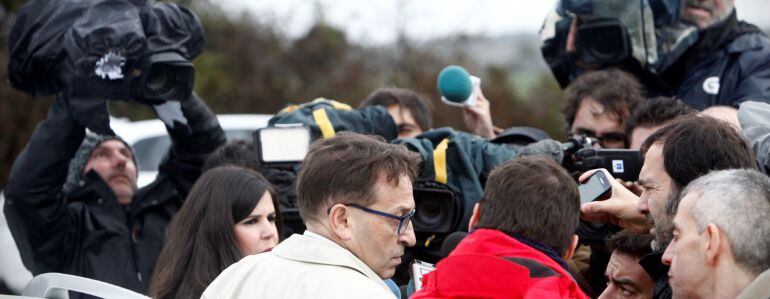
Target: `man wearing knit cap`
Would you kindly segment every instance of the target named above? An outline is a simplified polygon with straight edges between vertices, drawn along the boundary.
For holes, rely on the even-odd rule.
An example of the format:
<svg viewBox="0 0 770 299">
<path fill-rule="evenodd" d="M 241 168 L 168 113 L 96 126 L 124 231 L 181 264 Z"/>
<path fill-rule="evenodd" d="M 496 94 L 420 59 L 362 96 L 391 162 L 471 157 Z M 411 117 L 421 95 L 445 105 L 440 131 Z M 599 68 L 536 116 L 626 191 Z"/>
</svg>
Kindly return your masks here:
<svg viewBox="0 0 770 299">
<path fill-rule="evenodd" d="M 225 141 L 225 136 L 214 115 L 194 93 L 186 100 L 179 102 L 185 122 L 176 121 L 167 127 L 173 145 L 160 165 L 158 177 L 149 185 L 137 191 L 137 167 L 132 149 L 119 137 L 94 134 L 86 131 L 79 116 L 74 115 L 67 100 L 58 99 L 50 109 L 47 118 L 38 125 L 27 146 L 14 163 L 8 184 L 5 190 L 6 204 L 4 209 L 10 229 L 18 247 L 25 266 L 35 275 L 48 272 L 57 272 L 92 278 L 143 293 L 147 291 L 156 260 L 164 243 L 165 229 L 199 175 L 206 157 Z"/>
<path fill-rule="evenodd" d="M 119 205 L 129 205 L 137 188 L 137 169 L 133 149 L 122 138 L 115 136 L 93 134 L 89 133 L 85 137 L 79 149 L 70 161 L 67 179 L 63 187 L 66 194 L 85 184 L 85 173 L 94 170 L 114 192 Z"/>
</svg>

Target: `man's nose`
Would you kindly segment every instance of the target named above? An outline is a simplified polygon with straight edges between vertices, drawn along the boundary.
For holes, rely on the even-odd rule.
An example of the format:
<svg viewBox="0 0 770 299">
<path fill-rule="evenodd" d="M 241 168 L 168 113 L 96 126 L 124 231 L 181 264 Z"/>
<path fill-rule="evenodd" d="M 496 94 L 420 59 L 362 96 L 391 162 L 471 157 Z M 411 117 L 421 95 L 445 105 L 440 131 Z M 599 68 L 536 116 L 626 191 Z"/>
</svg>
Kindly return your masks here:
<svg viewBox="0 0 770 299">
<path fill-rule="evenodd" d="M 645 214 L 649 212 L 649 201 L 648 197 L 643 193 L 646 191 L 643 191 L 642 195 L 641 195 L 637 204 L 637 209 L 640 213 Z"/>
<path fill-rule="evenodd" d="M 673 257 L 673 253 L 672 246 L 674 244 L 670 244 L 665 250 L 663 256 L 662 254 L 661 260 L 664 265 L 671 266 L 671 262 Z"/>
<path fill-rule="evenodd" d="M 410 221 L 406 229 L 403 234 L 399 235 L 399 242 L 403 244 L 408 247 L 413 247 L 416 243 L 416 238 L 412 222 Z"/>
<path fill-rule="evenodd" d="M 128 157 L 125 156 L 119 153 L 117 153 L 113 155 L 113 162 L 115 166 L 119 168 L 123 168 L 125 167 L 128 160 Z"/>
</svg>

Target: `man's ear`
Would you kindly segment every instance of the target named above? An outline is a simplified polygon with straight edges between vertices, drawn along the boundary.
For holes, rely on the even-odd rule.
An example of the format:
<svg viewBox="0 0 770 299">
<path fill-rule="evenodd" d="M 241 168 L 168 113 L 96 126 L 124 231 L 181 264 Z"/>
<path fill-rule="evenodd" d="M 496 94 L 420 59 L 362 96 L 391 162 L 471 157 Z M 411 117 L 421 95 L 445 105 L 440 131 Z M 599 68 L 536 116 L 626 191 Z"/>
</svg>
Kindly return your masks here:
<svg viewBox="0 0 770 299">
<path fill-rule="evenodd" d="M 342 240 L 349 240 L 352 236 L 352 228 L 351 226 L 352 222 L 350 210 L 345 206 L 341 204 L 335 204 L 330 210 L 327 220 L 329 226 L 330 232 L 338 238 Z"/>
<path fill-rule="evenodd" d="M 480 214 L 480 208 L 479 203 L 476 203 L 474 206 L 473 210 L 469 223 L 468 231 L 471 231 L 476 225 L 479 220 Z"/>
<path fill-rule="evenodd" d="M 730 246 L 727 244 L 723 244 L 722 236 L 721 232 L 717 226 L 713 223 L 709 223 L 706 227 L 703 233 L 705 240 L 704 248 L 706 253 L 706 262 L 712 265 L 716 264 L 716 260 L 719 256 L 719 255 L 724 253 L 724 248 L 721 246 Z"/>
<path fill-rule="evenodd" d="M 572 241 L 571 242 L 567 249 L 566 253 L 564 254 L 563 258 L 566 262 L 572 258 L 579 243 L 579 238 L 577 235 L 573 235 Z"/>
</svg>

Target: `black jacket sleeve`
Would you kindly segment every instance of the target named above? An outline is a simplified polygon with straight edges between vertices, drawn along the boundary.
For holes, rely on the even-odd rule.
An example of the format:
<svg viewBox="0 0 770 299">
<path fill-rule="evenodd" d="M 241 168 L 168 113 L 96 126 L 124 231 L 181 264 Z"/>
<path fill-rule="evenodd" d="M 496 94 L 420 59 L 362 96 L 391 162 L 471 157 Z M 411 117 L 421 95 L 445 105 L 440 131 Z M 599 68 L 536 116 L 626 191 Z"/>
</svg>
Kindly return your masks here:
<svg viewBox="0 0 770 299">
<path fill-rule="evenodd" d="M 70 117 L 68 104 L 62 99 L 58 99 L 49 110 L 47 118 L 38 125 L 26 147 L 17 158 L 12 168 L 9 181 L 5 191 L 6 203 L 4 208 L 10 229 L 20 251 L 24 264 L 34 273 L 45 271 L 40 265 L 55 265 L 60 256 L 65 253 L 68 238 L 72 236 L 72 221 L 78 217 L 67 205 L 62 192 L 62 186 L 66 179 L 69 161 L 79 147 L 85 135 L 85 130 Z M 34 260 L 37 256 L 41 260 Z"/>
<path fill-rule="evenodd" d="M 188 122 L 189 131 L 167 127 L 172 143 L 171 148 L 159 167 L 158 180 L 169 179 L 180 196 L 184 199 L 194 183 L 201 174 L 201 170 L 208 155 L 226 142 L 225 133 L 219 124 L 215 115 L 209 108 L 194 92 L 189 99 L 182 102 L 182 111 Z"/>
</svg>

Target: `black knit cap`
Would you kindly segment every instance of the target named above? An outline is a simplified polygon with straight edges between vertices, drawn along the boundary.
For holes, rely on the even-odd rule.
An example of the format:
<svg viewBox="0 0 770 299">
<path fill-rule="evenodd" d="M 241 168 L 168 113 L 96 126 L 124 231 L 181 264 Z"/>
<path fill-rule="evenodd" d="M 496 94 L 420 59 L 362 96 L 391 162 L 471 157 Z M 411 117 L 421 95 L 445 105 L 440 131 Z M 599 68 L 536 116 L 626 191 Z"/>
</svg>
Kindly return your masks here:
<svg viewBox="0 0 770 299">
<path fill-rule="evenodd" d="M 88 132 L 85 137 L 81 145 L 76 153 L 69 163 L 67 178 L 63 187 L 64 193 L 69 193 L 81 187 L 85 184 L 85 180 L 84 169 L 90 158 L 92 152 L 103 142 L 111 140 L 117 140 L 121 142 L 131 151 L 134 164 L 136 165 L 136 160 L 133 149 L 127 142 L 118 136 L 101 135 Z"/>
</svg>

